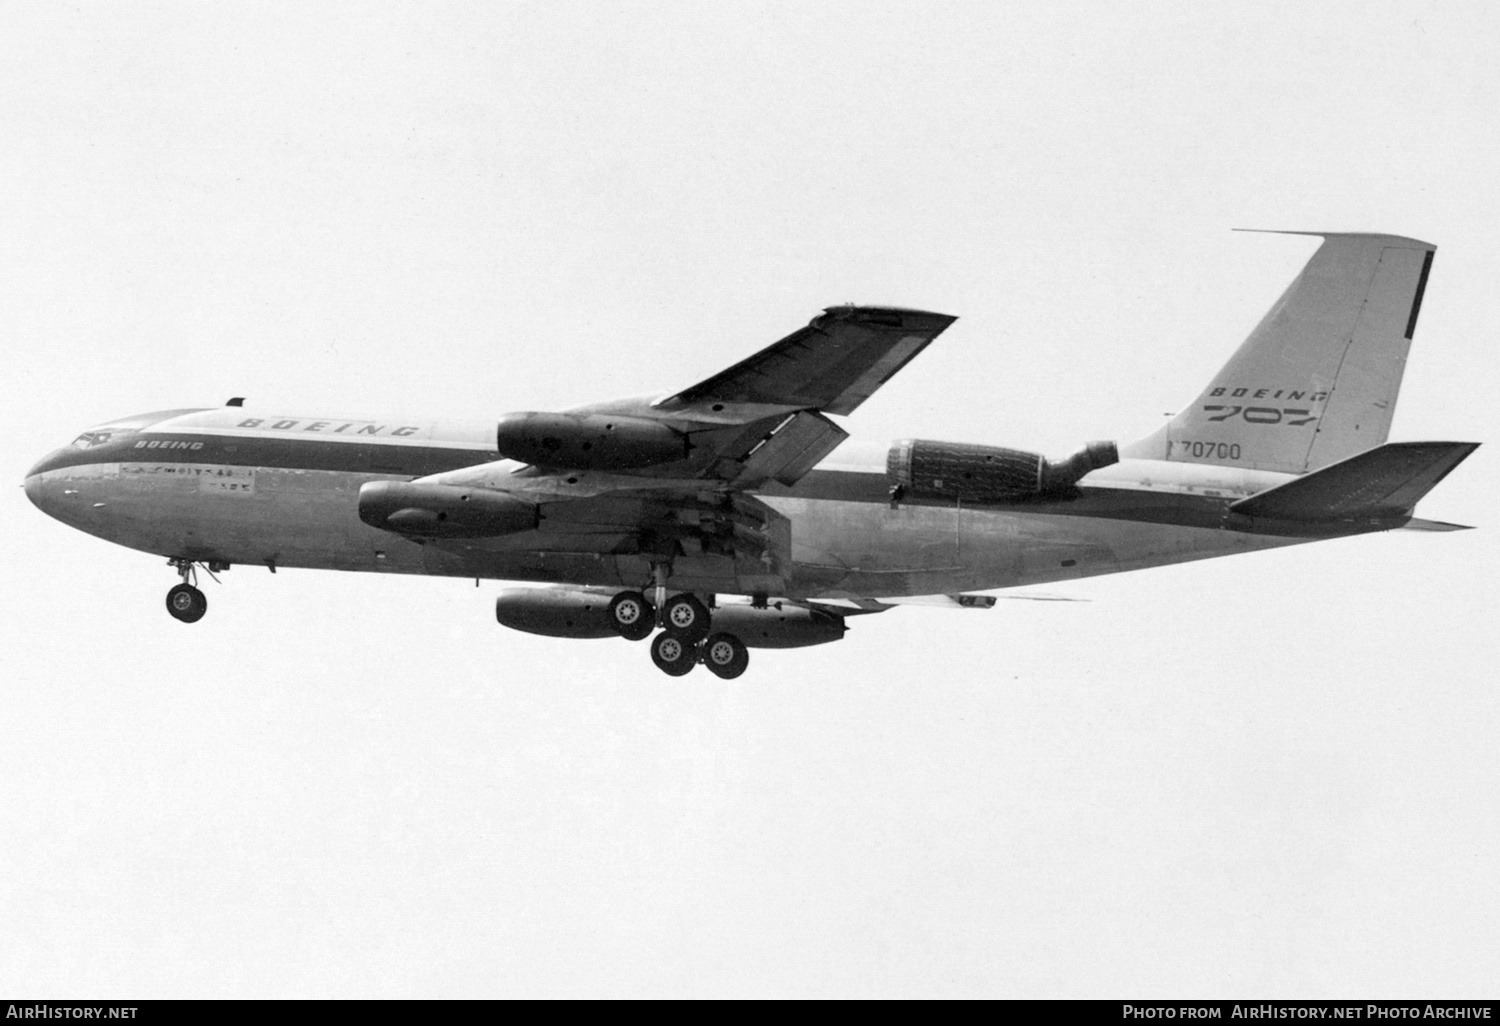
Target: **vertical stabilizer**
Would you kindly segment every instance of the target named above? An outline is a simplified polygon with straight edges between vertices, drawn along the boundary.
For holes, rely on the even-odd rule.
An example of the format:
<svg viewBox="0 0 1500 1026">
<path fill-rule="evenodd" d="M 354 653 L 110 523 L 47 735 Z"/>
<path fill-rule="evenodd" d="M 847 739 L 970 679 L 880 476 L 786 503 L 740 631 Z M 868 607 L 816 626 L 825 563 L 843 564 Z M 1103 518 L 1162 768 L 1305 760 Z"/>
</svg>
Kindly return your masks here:
<svg viewBox="0 0 1500 1026">
<path fill-rule="evenodd" d="M 1385 443 L 1435 249 L 1430 243 L 1388 235 L 1303 233 L 1319 235 L 1325 240 L 1302 271 L 1196 401 L 1158 431 L 1122 449 L 1122 456 L 1231 466 L 1299 474 L 1332 464 Z"/>
</svg>

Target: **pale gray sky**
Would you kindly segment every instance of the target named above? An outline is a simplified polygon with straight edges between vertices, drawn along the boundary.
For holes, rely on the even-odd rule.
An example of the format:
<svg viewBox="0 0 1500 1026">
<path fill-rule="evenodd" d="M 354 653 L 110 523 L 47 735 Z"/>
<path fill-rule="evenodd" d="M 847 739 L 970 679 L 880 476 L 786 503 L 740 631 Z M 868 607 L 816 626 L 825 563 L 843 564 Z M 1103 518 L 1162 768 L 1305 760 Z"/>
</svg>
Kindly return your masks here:
<svg viewBox="0 0 1500 1026">
<path fill-rule="evenodd" d="M 61 997 L 658 995 L 1467 996 L 1494 994 L 1500 957 L 1496 449 L 1487 445 L 1425 500 L 1423 515 L 1482 526 L 1461 535 L 1380 535 L 1054 587 L 1089 604 L 1004 603 L 989 613 L 905 609 L 857 621 L 839 645 L 756 655 L 740 682 L 662 676 L 639 645 L 536 639 L 494 624 L 495 584 L 234 568 L 191 628 L 164 613 L 169 568 L 52 522 L 9 489 L 0 661 L 0 993 Z M 845 424 L 862 441 L 911 435 L 1070 452 L 1086 439 L 1143 435 L 1195 394 L 1301 266 L 1313 239 L 1230 234 L 1230 227 L 1389 231 L 1439 244 L 1392 438 L 1494 441 L 1500 266 L 1500 16 L 1493 4 L 59 4 L 0 7 L 0 314 L 8 480 L 88 425 L 123 414 L 248 397 L 251 408 L 303 415 L 405 410 L 477 419 L 690 385 L 843 302 L 884 302 L 956 313 L 963 319 Z"/>
</svg>

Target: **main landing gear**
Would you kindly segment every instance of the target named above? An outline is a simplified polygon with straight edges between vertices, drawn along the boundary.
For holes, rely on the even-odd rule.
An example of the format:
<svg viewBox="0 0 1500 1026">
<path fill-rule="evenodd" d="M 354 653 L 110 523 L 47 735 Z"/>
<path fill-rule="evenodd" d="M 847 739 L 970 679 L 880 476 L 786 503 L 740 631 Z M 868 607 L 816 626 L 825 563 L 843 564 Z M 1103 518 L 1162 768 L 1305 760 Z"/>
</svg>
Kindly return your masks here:
<svg viewBox="0 0 1500 1026">
<path fill-rule="evenodd" d="M 712 612 L 700 598 L 690 593 L 681 593 L 665 599 L 665 573 L 655 573 L 658 605 L 652 603 L 642 591 L 627 591 L 616 595 L 609 604 L 608 615 L 614 630 L 627 640 L 638 641 L 649 637 L 657 625 L 663 628 L 650 645 L 652 662 L 669 676 L 684 676 L 701 662 L 720 678 L 733 679 L 743 674 L 748 666 L 749 654 L 743 642 L 732 633 L 712 631 Z"/>
<path fill-rule="evenodd" d="M 627 591 L 616 595 L 611 601 L 608 608 L 610 623 L 621 636 L 631 641 L 643 640 L 651 634 L 655 626 L 656 611 L 641 592 Z"/>
<path fill-rule="evenodd" d="M 651 645 L 652 660 L 659 669 L 671 676 L 681 676 L 691 671 L 698 662 L 698 646 L 675 634 L 664 631 L 654 639 Z"/>
<path fill-rule="evenodd" d="M 693 595 L 685 593 L 675 596 L 667 601 L 662 611 L 663 626 L 670 632 L 695 644 L 705 639 L 709 634 L 711 627 L 711 614 L 703 602 Z"/>
<path fill-rule="evenodd" d="M 734 635 L 723 631 L 710 635 L 703 644 L 701 651 L 702 662 L 716 675 L 724 679 L 738 678 L 747 669 L 749 661 L 748 650 L 742 641 Z"/>
<path fill-rule="evenodd" d="M 207 610 L 207 598 L 196 586 L 196 571 L 197 565 L 194 561 L 182 558 L 169 559 L 169 564 L 179 572 L 182 582 L 170 590 L 166 597 L 166 608 L 173 617 L 185 623 L 192 623 L 202 618 Z M 227 569 L 229 564 L 212 560 L 203 567 L 212 578 L 215 572 Z"/>
<path fill-rule="evenodd" d="M 651 657 L 656 666 L 669 676 L 684 676 L 700 662 L 721 679 L 734 679 L 743 674 L 748 667 L 749 653 L 743 642 L 733 634 L 720 632 L 709 635 L 705 641 L 695 642 L 669 629 L 658 634 L 651 644 Z"/>
</svg>

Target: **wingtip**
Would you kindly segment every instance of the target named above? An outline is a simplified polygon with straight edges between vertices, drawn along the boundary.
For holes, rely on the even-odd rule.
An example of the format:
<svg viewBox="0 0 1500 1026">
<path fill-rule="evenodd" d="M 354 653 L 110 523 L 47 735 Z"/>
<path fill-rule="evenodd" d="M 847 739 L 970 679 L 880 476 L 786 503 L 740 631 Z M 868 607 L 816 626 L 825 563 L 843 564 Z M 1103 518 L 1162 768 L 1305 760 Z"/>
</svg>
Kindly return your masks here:
<svg viewBox="0 0 1500 1026">
<path fill-rule="evenodd" d="M 1318 237 L 1327 237 L 1330 233 L 1317 231 L 1251 228 L 1235 227 L 1230 231 L 1252 233 L 1298 235 Z"/>
<path fill-rule="evenodd" d="M 1243 228 L 1236 227 L 1230 230 L 1237 232 L 1295 235 L 1321 238 L 1327 240 L 1340 238 L 1361 239 L 1406 244 L 1434 251 L 1438 248 L 1435 244 L 1414 238 L 1383 233 L 1367 232 L 1345 232 L 1277 229 Z"/>
<path fill-rule="evenodd" d="M 928 318 L 950 324 L 958 319 L 957 315 L 951 315 L 933 311 L 895 306 L 859 304 L 841 304 L 824 308 L 823 314 L 813 320 L 819 320 L 826 315 L 835 317 L 879 323 L 898 322 L 906 318 Z"/>
</svg>

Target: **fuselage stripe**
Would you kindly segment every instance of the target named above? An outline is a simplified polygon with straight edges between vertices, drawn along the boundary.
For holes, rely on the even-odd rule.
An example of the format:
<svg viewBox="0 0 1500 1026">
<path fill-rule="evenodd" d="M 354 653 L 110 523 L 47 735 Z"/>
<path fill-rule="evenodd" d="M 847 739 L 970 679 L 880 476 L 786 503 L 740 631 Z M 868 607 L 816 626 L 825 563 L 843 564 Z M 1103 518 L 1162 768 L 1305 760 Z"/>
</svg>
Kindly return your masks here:
<svg viewBox="0 0 1500 1026">
<path fill-rule="evenodd" d="M 498 460 L 500 455 L 492 449 L 389 440 L 374 441 L 334 440 L 314 437 L 278 437 L 261 434 L 228 434 L 180 431 L 143 431 L 86 450 L 62 449 L 52 454 L 34 469 L 33 473 L 68 467 L 102 463 L 147 462 L 207 463 L 258 468 L 424 476 Z"/>
</svg>

